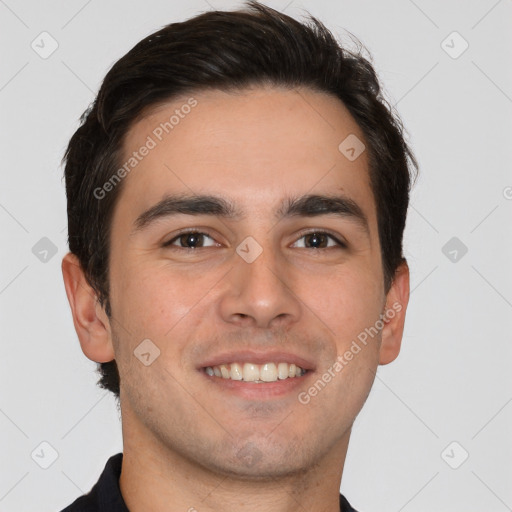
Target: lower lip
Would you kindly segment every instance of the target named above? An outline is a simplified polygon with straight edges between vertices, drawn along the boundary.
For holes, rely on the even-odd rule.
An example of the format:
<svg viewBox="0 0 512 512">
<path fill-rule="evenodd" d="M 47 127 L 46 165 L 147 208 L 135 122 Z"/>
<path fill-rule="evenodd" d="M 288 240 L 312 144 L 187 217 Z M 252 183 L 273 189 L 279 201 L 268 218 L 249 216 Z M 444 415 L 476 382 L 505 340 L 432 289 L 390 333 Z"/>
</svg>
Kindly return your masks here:
<svg viewBox="0 0 512 512">
<path fill-rule="evenodd" d="M 221 391 L 237 395 L 247 399 L 263 400 L 267 399 L 278 398 L 297 392 L 299 388 L 304 387 L 307 380 L 313 372 L 309 371 L 304 375 L 300 377 L 295 377 L 269 382 L 258 383 L 227 379 L 215 376 L 210 376 L 203 371 L 203 375 L 207 378 L 209 382 L 218 387 Z"/>
</svg>

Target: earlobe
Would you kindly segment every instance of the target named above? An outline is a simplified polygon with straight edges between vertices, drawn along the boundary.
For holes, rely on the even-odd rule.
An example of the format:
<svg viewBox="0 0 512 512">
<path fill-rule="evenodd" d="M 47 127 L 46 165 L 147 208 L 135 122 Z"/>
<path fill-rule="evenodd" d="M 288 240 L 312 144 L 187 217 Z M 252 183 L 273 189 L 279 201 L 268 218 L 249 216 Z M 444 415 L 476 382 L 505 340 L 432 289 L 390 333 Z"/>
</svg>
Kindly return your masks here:
<svg viewBox="0 0 512 512">
<path fill-rule="evenodd" d="M 67 252 L 62 261 L 62 272 L 67 296 L 72 312 L 74 326 L 78 336 L 82 350 L 89 359 L 96 362 L 106 362 L 111 361 L 115 358 L 111 337 L 110 324 L 107 317 L 98 302 L 96 293 L 87 280 L 76 255 Z"/>
<path fill-rule="evenodd" d="M 399 265 L 395 273 L 394 280 L 387 295 L 384 316 L 384 326 L 382 332 L 382 339 L 379 357 L 379 364 L 384 365 L 394 361 L 400 352 L 401 343 L 404 329 L 406 311 L 409 299 L 409 269 L 406 261 Z"/>
</svg>

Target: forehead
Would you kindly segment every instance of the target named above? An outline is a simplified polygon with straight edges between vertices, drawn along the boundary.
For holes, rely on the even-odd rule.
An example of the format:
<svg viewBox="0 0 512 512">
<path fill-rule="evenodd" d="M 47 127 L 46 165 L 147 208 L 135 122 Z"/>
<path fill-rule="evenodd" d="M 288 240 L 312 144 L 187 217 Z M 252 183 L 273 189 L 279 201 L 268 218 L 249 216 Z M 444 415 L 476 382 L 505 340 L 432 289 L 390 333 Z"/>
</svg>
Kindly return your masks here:
<svg viewBox="0 0 512 512">
<path fill-rule="evenodd" d="M 308 89 L 288 89 L 272 87 L 255 87 L 236 92 L 204 91 L 180 97 L 154 108 L 132 126 L 124 140 L 122 165 L 131 161 L 133 168 L 128 165 L 115 215 L 133 223 L 138 214 L 170 193 L 209 194 L 230 198 L 245 213 L 264 213 L 276 207 L 283 196 L 319 193 L 341 193 L 353 199 L 365 210 L 370 222 L 375 215 L 372 193 L 369 182 L 367 154 L 364 150 L 354 161 L 343 152 L 345 140 L 363 144 L 364 138 L 361 130 L 341 101 L 333 96 Z"/>
</svg>

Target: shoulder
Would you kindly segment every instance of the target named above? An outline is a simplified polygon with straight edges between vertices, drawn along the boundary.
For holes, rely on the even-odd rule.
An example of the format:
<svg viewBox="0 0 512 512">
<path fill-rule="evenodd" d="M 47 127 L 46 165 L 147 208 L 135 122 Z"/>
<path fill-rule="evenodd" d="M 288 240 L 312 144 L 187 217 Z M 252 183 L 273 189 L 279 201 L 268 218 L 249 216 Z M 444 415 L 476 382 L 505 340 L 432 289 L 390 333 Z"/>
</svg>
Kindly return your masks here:
<svg viewBox="0 0 512 512">
<path fill-rule="evenodd" d="M 340 493 L 340 512 L 357 512 L 350 504 L 346 498 Z"/>
<path fill-rule="evenodd" d="M 114 512 L 128 512 L 120 491 L 119 484 L 119 477 L 121 472 L 122 458 L 123 453 L 119 453 L 109 458 L 99 479 L 89 492 L 78 498 L 71 504 L 60 512 L 101 512 L 105 511 Z"/>
</svg>

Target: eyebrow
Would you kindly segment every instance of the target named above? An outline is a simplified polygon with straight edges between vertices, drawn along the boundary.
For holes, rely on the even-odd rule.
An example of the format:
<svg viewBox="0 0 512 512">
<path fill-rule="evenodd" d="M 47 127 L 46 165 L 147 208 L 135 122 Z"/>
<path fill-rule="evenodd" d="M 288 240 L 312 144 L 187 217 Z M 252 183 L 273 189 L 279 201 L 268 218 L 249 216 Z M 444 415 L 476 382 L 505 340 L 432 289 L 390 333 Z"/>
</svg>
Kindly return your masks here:
<svg viewBox="0 0 512 512">
<path fill-rule="evenodd" d="M 221 197 L 209 195 L 167 195 L 163 199 L 140 214 L 135 221 L 131 235 L 144 230 L 160 219 L 171 217 L 179 214 L 192 215 L 207 215 L 219 217 L 229 220 L 239 220 L 245 217 L 244 212 L 238 209 L 232 202 Z M 313 217 L 323 215 L 334 215 L 355 222 L 369 235 L 369 227 L 368 220 L 361 207 L 352 199 L 342 195 L 319 195 L 310 194 L 302 196 L 286 198 L 274 214 L 277 221 L 288 217 Z"/>
</svg>

